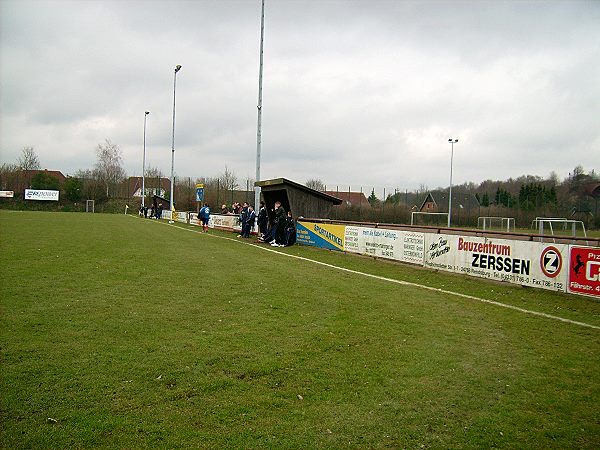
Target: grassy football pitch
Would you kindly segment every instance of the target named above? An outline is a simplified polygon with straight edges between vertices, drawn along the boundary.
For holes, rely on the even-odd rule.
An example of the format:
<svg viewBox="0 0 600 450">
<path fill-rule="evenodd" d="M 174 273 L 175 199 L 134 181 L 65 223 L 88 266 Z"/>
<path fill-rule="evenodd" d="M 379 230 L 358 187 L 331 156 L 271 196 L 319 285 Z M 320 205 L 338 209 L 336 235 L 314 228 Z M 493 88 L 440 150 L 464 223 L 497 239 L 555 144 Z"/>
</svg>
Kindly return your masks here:
<svg viewBox="0 0 600 450">
<path fill-rule="evenodd" d="M 251 245 L 229 233 L 198 234 L 196 227 L 168 224 L 121 215 L 0 211 L 0 254 L 2 271 L 0 290 L 0 448 L 14 448 L 600 448 L 600 303 L 591 299 L 466 278 L 362 257 L 298 246 L 282 249 Z M 595 326 L 586 327 L 449 294 L 449 290 Z M 308 260 L 445 290 L 435 291 L 346 272 Z"/>
</svg>

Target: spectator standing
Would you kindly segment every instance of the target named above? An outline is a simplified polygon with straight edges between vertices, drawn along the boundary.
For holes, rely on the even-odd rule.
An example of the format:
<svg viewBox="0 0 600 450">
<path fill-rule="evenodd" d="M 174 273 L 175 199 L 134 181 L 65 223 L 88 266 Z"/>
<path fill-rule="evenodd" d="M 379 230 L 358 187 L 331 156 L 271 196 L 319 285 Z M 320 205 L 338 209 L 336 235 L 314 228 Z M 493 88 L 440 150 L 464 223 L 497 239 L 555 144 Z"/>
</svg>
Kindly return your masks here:
<svg viewBox="0 0 600 450">
<path fill-rule="evenodd" d="M 156 213 L 156 217 L 157 219 L 161 219 L 162 217 L 163 206 L 162 203 L 159 203 Z"/>
<path fill-rule="evenodd" d="M 244 225 L 242 235 L 242 237 L 248 238 L 250 237 L 250 233 L 256 219 L 256 214 L 252 206 L 248 206 L 247 211 L 246 219 Z"/>
<path fill-rule="evenodd" d="M 295 244 L 296 240 L 296 225 L 292 215 L 292 211 L 288 211 L 285 226 L 285 240 L 284 245 L 289 246 Z"/>
<path fill-rule="evenodd" d="M 285 246 L 285 230 L 286 216 L 286 212 L 282 205 L 280 201 L 276 201 L 274 207 L 275 205 L 275 216 L 274 220 L 275 234 L 275 238 L 271 245 L 274 246 L 278 246 L 282 247 Z"/>
<path fill-rule="evenodd" d="M 260 203 L 260 208 L 258 213 L 258 217 L 259 237 L 265 238 L 264 237 L 267 233 L 267 228 L 268 218 L 267 211 L 265 205 L 265 204 L 262 200 Z"/>
<path fill-rule="evenodd" d="M 229 210 L 225 204 L 224 203 L 221 207 L 221 214 L 225 215 L 228 214 L 229 214 Z"/>
<path fill-rule="evenodd" d="M 245 224 L 247 219 L 248 209 L 248 203 L 244 202 L 242 207 L 239 213 L 239 222 L 241 226 L 241 230 L 239 235 L 237 236 L 240 237 L 244 237 Z"/>
<path fill-rule="evenodd" d="M 200 219 L 202 224 L 203 232 L 208 232 L 208 225 L 210 217 L 210 208 L 208 203 L 204 203 L 203 207 L 200 209 L 199 214 Z"/>
</svg>

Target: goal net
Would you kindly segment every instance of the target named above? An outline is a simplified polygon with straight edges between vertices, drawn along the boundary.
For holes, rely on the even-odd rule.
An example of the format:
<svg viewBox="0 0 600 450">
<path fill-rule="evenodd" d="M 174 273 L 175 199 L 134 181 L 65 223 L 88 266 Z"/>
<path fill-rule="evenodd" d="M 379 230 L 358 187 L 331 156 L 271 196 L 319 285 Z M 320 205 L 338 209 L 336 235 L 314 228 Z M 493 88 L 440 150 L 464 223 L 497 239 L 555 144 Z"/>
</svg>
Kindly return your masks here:
<svg viewBox="0 0 600 450">
<path fill-rule="evenodd" d="M 413 211 L 411 214 L 411 225 L 416 225 L 439 226 L 446 226 L 448 222 L 448 213 L 425 212 Z"/>
<path fill-rule="evenodd" d="M 515 230 L 515 219 L 511 217 L 478 217 L 478 229 L 487 230 L 498 230 L 503 231 L 510 232 Z"/>
<path fill-rule="evenodd" d="M 532 228 L 538 231 L 539 234 L 543 236 L 545 235 L 556 236 L 587 237 L 585 226 L 583 221 L 577 220 L 571 220 L 564 218 L 552 218 L 536 217 L 532 222 Z"/>
<path fill-rule="evenodd" d="M 93 200 L 86 200 L 86 212 L 89 212 L 94 213 L 95 205 L 95 201 Z"/>
</svg>

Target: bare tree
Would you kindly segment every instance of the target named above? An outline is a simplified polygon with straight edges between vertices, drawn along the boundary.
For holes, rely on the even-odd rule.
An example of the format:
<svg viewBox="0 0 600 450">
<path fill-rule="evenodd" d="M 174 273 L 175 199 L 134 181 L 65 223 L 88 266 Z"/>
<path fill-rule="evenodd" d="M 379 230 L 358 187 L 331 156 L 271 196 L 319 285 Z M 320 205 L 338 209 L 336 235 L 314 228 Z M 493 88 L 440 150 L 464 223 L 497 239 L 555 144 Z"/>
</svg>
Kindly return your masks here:
<svg viewBox="0 0 600 450">
<path fill-rule="evenodd" d="M 238 186 L 238 179 L 234 172 L 229 170 L 227 166 L 225 166 L 225 171 L 219 177 L 220 184 L 224 189 L 232 191 Z"/>
<path fill-rule="evenodd" d="M 99 144 L 96 150 L 97 156 L 97 161 L 94 167 L 94 171 L 98 179 L 102 181 L 105 186 L 107 198 L 109 196 L 109 187 L 113 187 L 113 193 L 117 184 L 125 178 L 126 174 L 122 166 L 122 153 L 118 145 L 114 144 L 108 139 L 106 139 L 104 144 Z"/>
<path fill-rule="evenodd" d="M 148 167 L 147 169 L 146 167 L 145 176 L 147 178 L 158 178 L 162 177 L 162 172 L 156 167 Z"/>
<path fill-rule="evenodd" d="M 15 189 L 18 184 L 20 168 L 17 164 L 5 163 L 0 166 L 0 189 L 3 190 L 11 189 Z"/>
<path fill-rule="evenodd" d="M 22 149 L 22 153 L 18 160 L 18 164 L 21 170 L 37 170 L 41 169 L 41 165 L 38 157 L 33 147 L 25 147 Z"/>
<path fill-rule="evenodd" d="M 327 189 L 323 181 L 319 179 L 310 179 L 306 181 L 305 185 L 310 188 L 319 191 L 323 192 Z"/>
</svg>

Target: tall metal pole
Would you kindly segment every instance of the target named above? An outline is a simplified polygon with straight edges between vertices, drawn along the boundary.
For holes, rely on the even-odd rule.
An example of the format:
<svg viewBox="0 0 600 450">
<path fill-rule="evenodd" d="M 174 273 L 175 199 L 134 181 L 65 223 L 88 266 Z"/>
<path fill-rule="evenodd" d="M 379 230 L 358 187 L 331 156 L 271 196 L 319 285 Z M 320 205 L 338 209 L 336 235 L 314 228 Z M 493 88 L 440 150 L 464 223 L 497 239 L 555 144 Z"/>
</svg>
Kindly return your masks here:
<svg viewBox="0 0 600 450">
<path fill-rule="evenodd" d="M 142 207 L 146 206 L 145 205 L 145 170 L 146 148 L 146 124 L 147 116 L 150 112 L 146 110 L 144 118 L 143 142 L 143 158 L 142 181 Z"/>
<path fill-rule="evenodd" d="M 262 92 L 263 70 L 263 53 L 264 31 L 264 0 L 261 1 L 261 26 L 260 49 L 259 78 L 258 104 L 257 135 L 256 169 L 255 181 L 260 181 L 260 171 L 261 149 L 261 141 L 262 137 L 261 133 L 262 119 Z M 260 204 L 260 187 L 255 186 L 255 210 L 258 212 Z"/>
<path fill-rule="evenodd" d="M 177 72 L 181 69 L 181 65 L 177 65 L 174 70 L 174 77 L 173 100 L 172 137 L 172 159 L 171 164 L 170 197 L 170 211 L 173 211 L 174 207 L 174 160 L 175 122 L 175 102 L 176 84 L 176 80 Z"/>
<path fill-rule="evenodd" d="M 453 145 L 458 142 L 458 139 L 453 139 L 451 138 L 447 140 L 449 141 L 447 142 L 451 143 L 451 154 L 450 177 L 449 200 L 449 206 L 447 226 L 450 227 L 451 225 L 452 203 L 452 186 L 453 164 Z"/>
</svg>

